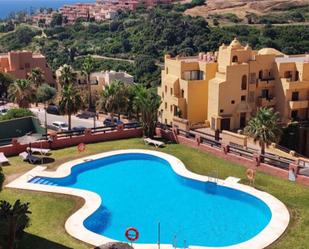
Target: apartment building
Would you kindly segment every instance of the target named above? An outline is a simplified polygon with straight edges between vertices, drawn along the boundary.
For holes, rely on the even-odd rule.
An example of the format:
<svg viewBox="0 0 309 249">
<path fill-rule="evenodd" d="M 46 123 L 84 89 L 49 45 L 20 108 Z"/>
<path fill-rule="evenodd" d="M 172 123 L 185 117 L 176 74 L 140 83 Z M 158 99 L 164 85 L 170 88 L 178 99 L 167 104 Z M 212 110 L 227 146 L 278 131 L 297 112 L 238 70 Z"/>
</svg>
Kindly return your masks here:
<svg viewBox="0 0 309 249">
<path fill-rule="evenodd" d="M 181 113 L 181 123 L 186 123 L 188 128 L 192 128 L 196 123 L 201 123 L 214 129 L 225 130 L 236 130 L 244 127 L 252 115 L 261 107 L 272 107 L 279 112 L 282 123 L 287 123 L 293 120 L 308 120 L 309 80 L 309 55 L 286 55 L 272 48 L 264 48 L 260 50 L 254 50 L 248 45 L 242 44 L 235 38 L 229 45 L 222 44 L 217 52 L 196 57 L 172 58 L 165 56 L 165 68 L 162 72 L 162 84 L 157 93 L 162 97 L 162 104 L 159 111 L 162 122 L 179 126 L 179 109 Z M 211 60 L 206 58 L 211 56 Z"/>
<path fill-rule="evenodd" d="M 215 56 L 211 53 L 201 53 L 196 57 L 182 57 L 178 56 L 174 58 L 168 55 L 165 56 L 165 66 L 161 76 L 161 85 L 158 89 L 158 93 L 162 99 L 162 103 L 159 109 L 159 118 L 162 123 L 173 125 L 173 124 L 183 128 L 197 126 L 205 123 L 207 119 L 208 101 L 208 81 L 214 77 L 217 69 L 217 64 L 215 60 Z"/>
<path fill-rule="evenodd" d="M 40 68 L 44 74 L 45 79 L 50 85 L 54 85 L 55 81 L 53 77 L 52 71 L 47 64 L 45 57 L 41 54 L 35 54 L 29 51 L 11 51 L 11 52 L 0 54 L 0 71 L 11 74 L 14 78 L 19 79 L 26 79 L 31 70 L 35 68 Z"/>
<path fill-rule="evenodd" d="M 105 86 L 111 84 L 111 82 L 115 80 L 119 80 L 127 84 L 133 84 L 134 82 L 134 77 L 129 74 L 125 72 L 107 71 L 104 71 L 100 72 L 95 72 L 91 73 L 90 77 L 91 91 L 94 98 L 97 96 L 104 90 Z M 87 80 L 85 75 L 82 75 L 80 71 L 76 71 L 76 80 L 75 84 L 79 87 L 82 88 L 86 88 L 87 86 Z M 60 67 L 56 72 L 57 86 L 58 91 L 61 87 L 59 80 L 61 73 L 62 67 Z"/>
</svg>

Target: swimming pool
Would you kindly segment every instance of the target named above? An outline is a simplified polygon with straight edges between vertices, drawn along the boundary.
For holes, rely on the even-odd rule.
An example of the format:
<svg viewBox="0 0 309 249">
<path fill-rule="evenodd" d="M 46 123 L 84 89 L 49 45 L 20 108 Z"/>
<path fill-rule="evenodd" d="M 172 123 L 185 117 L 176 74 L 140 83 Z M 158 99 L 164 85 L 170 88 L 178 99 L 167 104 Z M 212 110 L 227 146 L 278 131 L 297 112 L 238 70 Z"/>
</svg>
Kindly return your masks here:
<svg viewBox="0 0 309 249">
<path fill-rule="evenodd" d="M 283 204 L 274 198 L 278 203 L 270 206 L 261 200 L 266 193 L 255 190 L 249 187 L 243 192 L 220 181 L 216 184 L 208 181 L 207 177 L 189 173 L 178 158 L 159 152 L 135 150 L 106 153 L 94 157 L 76 161 L 59 168 L 59 172 L 43 172 L 27 179 L 27 188 L 39 187 L 40 190 L 53 192 L 61 189 L 62 192 L 69 191 L 73 194 L 77 191 L 86 190 L 85 199 L 90 198 L 90 193 L 95 193 L 100 196 L 100 201 L 94 212 L 88 210 L 88 214 L 85 218 L 74 216 L 80 218 L 83 226 L 94 234 L 114 240 L 125 241 L 124 231 L 129 227 L 136 227 L 140 233 L 140 237 L 137 243 L 144 244 L 156 244 L 158 240 L 158 225 L 160 221 L 160 243 L 176 245 L 180 248 L 187 246 L 197 246 L 198 248 L 217 247 L 242 248 L 237 246 L 254 240 L 264 233 L 271 237 L 271 229 L 273 221 L 284 218 L 285 226 L 274 232 L 277 237 L 284 231 L 288 223 L 286 209 Z M 259 198 L 251 194 L 249 190 L 260 192 Z M 276 209 L 281 209 L 281 214 L 284 206 L 283 215 L 279 216 Z M 263 242 L 269 243 L 269 238 Z"/>
</svg>

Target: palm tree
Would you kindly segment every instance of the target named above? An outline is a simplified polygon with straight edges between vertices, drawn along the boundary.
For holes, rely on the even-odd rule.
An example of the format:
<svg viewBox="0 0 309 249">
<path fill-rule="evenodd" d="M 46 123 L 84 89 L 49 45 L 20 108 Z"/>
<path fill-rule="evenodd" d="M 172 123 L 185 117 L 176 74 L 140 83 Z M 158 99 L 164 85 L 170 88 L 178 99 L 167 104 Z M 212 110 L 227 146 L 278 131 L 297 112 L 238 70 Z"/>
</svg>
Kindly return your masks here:
<svg viewBox="0 0 309 249">
<path fill-rule="evenodd" d="M 44 74 L 40 67 L 39 69 L 38 67 L 33 69 L 32 69 L 30 73 L 29 73 L 27 78 L 34 84 L 37 89 L 45 80 L 44 77 Z"/>
<path fill-rule="evenodd" d="M 9 85 L 13 83 L 13 79 L 12 78 L 9 74 L 2 72 L 0 72 L 0 98 L 3 97 L 7 97 L 7 92 Z"/>
<path fill-rule="evenodd" d="M 125 84 L 121 81 L 117 80 L 113 80 L 110 85 L 105 86 L 105 89 L 104 89 L 100 98 L 97 106 L 99 110 L 105 111 L 110 113 L 111 119 L 112 124 L 114 124 L 114 115 L 118 113 L 118 119 L 121 112 L 126 110 L 126 106 L 128 102 L 127 93 L 127 88 Z"/>
<path fill-rule="evenodd" d="M 76 81 L 76 74 L 71 66 L 64 64 L 60 70 L 60 74 L 59 81 L 62 86 L 75 83 Z"/>
<path fill-rule="evenodd" d="M 18 199 L 13 205 L 3 200 L 0 203 L 0 231 L 1 235 L 5 238 L 5 242 L 7 243 L 7 249 L 16 249 L 16 240 L 20 239 L 24 233 L 24 229 L 29 226 L 30 219 L 28 215 L 32 213 L 29 210 L 29 203 L 22 203 Z"/>
<path fill-rule="evenodd" d="M 91 87 L 90 76 L 94 69 L 94 62 L 92 57 L 91 56 L 87 56 L 84 61 L 82 65 L 82 75 L 85 75 L 87 79 L 88 97 L 88 109 L 91 109 L 92 105 Z"/>
<path fill-rule="evenodd" d="M 67 114 L 68 116 L 68 122 L 69 130 L 71 130 L 71 115 L 76 113 L 81 109 L 82 109 L 84 105 L 83 104 L 82 98 L 79 92 L 76 87 L 72 84 L 67 84 L 62 87 L 61 94 L 61 98 L 59 104 L 59 111 L 63 114 Z"/>
<path fill-rule="evenodd" d="M 19 107 L 24 108 L 28 108 L 31 103 L 35 100 L 36 96 L 35 95 L 35 90 L 33 86 L 29 80 L 19 79 L 17 79 L 14 83 L 9 86 L 8 91 L 8 98 L 13 102 L 19 105 Z"/>
<path fill-rule="evenodd" d="M 265 153 L 265 147 L 273 142 L 279 142 L 282 134 L 282 128 L 278 125 L 279 121 L 279 117 L 278 113 L 271 108 L 260 108 L 254 117 L 251 118 L 248 123 L 244 130 L 245 134 L 254 139 L 254 141 L 258 141 L 261 149 L 261 154 L 264 155 Z"/>
<path fill-rule="evenodd" d="M 141 119 L 144 132 L 144 134 L 148 137 L 152 138 L 154 135 L 155 130 L 157 122 L 157 117 L 158 109 L 161 103 L 161 99 L 159 95 L 157 95 L 156 91 L 154 88 L 150 89 L 148 89 L 144 87 L 139 87 L 136 92 L 136 95 L 134 101 L 134 105 L 137 110 L 140 110 L 141 114 Z"/>
</svg>

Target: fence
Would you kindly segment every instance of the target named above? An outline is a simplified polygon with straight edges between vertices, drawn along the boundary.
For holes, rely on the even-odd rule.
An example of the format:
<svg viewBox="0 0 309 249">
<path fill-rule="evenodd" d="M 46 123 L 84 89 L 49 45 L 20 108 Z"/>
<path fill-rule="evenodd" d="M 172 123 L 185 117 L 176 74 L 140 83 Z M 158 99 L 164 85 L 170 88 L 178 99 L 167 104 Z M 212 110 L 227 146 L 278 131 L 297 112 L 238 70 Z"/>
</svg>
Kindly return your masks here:
<svg viewBox="0 0 309 249">
<path fill-rule="evenodd" d="M 264 155 L 260 155 L 256 149 L 245 147 L 233 143 L 227 144 L 223 144 L 221 137 L 217 137 L 211 134 L 202 132 L 188 131 L 164 125 L 159 125 L 157 131 L 158 134 L 170 140 L 206 151 L 228 160 L 250 167 L 256 167 L 260 170 L 287 179 L 289 170 L 294 169 L 297 175 L 298 181 L 303 183 L 309 185 L 309 175 L 301 173 L 305 171 L 299 169 L 307 168 L 309 169 L 309 161 L 305 160 L 306 159 L 296 161 L 289 158 L 284 157 L 269 153 L 265 153 Z"/>
</svg>

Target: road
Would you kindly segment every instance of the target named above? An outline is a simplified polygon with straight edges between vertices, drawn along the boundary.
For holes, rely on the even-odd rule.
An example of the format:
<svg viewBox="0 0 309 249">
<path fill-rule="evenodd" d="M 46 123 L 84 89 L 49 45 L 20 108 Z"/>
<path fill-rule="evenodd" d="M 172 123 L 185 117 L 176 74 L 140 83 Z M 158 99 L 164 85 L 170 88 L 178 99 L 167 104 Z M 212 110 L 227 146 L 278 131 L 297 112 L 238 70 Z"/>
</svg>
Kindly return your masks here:
<svg viewBox="0 0 309 249">
<path fill-rule="evenodd" d="M 94 122 L 93 118 L 87 119 L 82 119 L 75 117 L 77 116 L 72 116 L 72 127 L 77 126 L 83 126 L 87 128 L 93 128 L 94 126 Z M 52 122 L 57 121 L 68 122 L 68 117 L 66 116 L 57 115 L 49 114 L 47 112 L 47 124 L 51 126 Z M 45 110 L 43 109 L 35 108 L 31 108 L 30 110 L 37 115 L 37 116 L 44 127 L 45 121 Z M 103 126 L 102 120 L 96 120 L 96 127 Z"/>
</svg>

